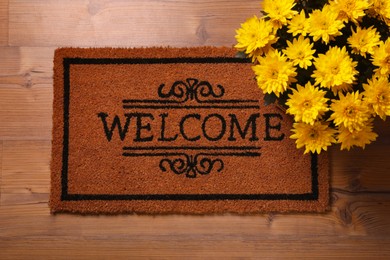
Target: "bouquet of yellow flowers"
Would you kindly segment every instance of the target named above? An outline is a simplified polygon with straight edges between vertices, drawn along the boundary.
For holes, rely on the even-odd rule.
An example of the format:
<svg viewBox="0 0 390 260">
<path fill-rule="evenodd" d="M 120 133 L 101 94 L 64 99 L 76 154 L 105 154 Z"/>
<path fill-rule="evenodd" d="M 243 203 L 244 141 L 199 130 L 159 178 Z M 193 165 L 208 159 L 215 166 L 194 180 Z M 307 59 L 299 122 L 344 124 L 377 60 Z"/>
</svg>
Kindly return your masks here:
<svg viewBox="0 0 390 260">
<path fill-rule="evenodd" d="M 262 0 L 262 17 L 252 16 L 236 32 L 237 43 L 235 47 L 240 54 L 252 59 L 254 72 L 259 87 L 264 92 L 266 104 L 277 102 L 286 108 L 286 113 L 294 116 L 294 121 L 291 138 L 296 140 L 297 148 L 305 147 L 304 153 L 312 152 L 320 153 L 334 143 L 341 143 L 341 150 L 356 146 L 363 147 L 376 139 L 377 134 L 373 132 L 373 120 L 377 115 L 384 120 L 390 115 L 390 42 L 389 37 L 390 15 L 390 0 L 385 0 L 295 0 Z"/>
</svg>

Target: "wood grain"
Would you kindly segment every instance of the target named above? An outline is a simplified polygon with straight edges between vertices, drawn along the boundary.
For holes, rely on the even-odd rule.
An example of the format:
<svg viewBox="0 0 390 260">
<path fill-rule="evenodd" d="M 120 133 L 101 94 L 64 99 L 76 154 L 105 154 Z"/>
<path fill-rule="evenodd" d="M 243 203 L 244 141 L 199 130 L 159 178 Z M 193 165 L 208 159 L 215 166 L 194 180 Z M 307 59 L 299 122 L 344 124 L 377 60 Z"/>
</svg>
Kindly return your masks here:
<svg viewBox="0 0 390 260">
<path fill-rule="evenodd" d="M 149 240 L 140 238 L 126 239 L 93 239 L 86 237 L 75 239 L 70 238 L 61 240 L 55 237 L 29 238 L 21 238 L 10 241 L 4 241 L 0 255 L 8 256 L 13 259 L 24 258 L 54 259 L 53 254 L 58 259 L 167 259 L 284 259 L 288 256 L 294 259 L 308 258 L 313 259 L 343 258 L 364 259 L 387 259 L 388 251 L 386 247 L 390 241 L 386 240 L 378 241 L 357 239 L 332 237 L 336 240 L 329 241 L 320 237 L 315 237 L 302 241 L 295 239 L 272 238 L 258 239 L 254 238 L 246 239 L 239 237 L 216 237 L 187 235 L 176 238 L 169 237 L 160 237 Z M 359 248 L 359 250 L 351 250 L 351 248 Z"/>
<path fill-rule="evenodd" d="M 7 46 L 8 44 L 8 1 L 6 0 L 2 1 L 0 1 L 0 46 Z"/>
<path fill-rule="evenodd" d="M 2 205 L 0 209 L 0 221 L 2 225 L 0 236 L 0 253 L 9 256 L 16 253 L 30 254 L 41 257 L 51 254 L 57 256 L 59 251 L 66 256 L 107 254 L 107 249 L 114 256 L 136 255 L 153 256 L 154 250 L 165 252 L 165 256 L 188 256 L 198 248 L 202 249 L 199 256 L 221 257 L 232 249 L 238 256 L 255 255 L 261 253 L 272 256 L 292 256 L 290 251 L 295 249 L 295 256 L 359 256 L 355 250 L 359 249 L 361 256 L 384 256 L 390 253 L 388 234 L 390 230 L 388 219 L 390 212 L 390 195 L 370 194 L 353 195 L 333 192 L 333 203 L 332 210 L 326 214 L 268 214 L 256 216 L 136 216 L 86 216 L 62 215 L 50 216 L 46 202 L 42 199 L 31 200 L 13 205 Z M 50 247 L 59 250 L 55 252 L 42 242 L 50 242 Z M 107 246 L 99 249 L 100 242 Z M 61 250 L 71 250 L 75 252 L 66 253 Z M 29 246 L 35 244 L 35 250 Z M 168 252 L 163 250 L 168 247 Z M 275 251 L 270 253 L 270 248 Z"/>
<path fill-rule="evenodd" d="M 50 157 L 51 141 L 3 141 L 3 156 L 1 192 L 4 194 L 10 193 L 15 194 L 26 194 L 49 193 L 50 181 Z M 1 205 L 7 205 L 5 200 L 6 196 L 2 198 Z"/>
<path fill-rule="evenodd" d="M 3 156 L 3 142 L 4 141 L 0 140 L 0 208 L 1 206 L 1 190 L 2 184 L 1 186 L 2 180 L 2 172 Z"/>
<path fill-rule="evenodd" d="M 54 48 L 44 47 L 0 47 L 0 55 L 1 59 L 0 66 L 0 84 L 15 84 L 21 87 L 30 88 L 37 84 L 52 84 Z"/>
<path fill-rule="evenodd" d="M 51 139 L 52 91 L 53 60 L 54 48 L 15 47 L 0 47 L 0 57 L 2 57 L 0 64 L 0 140 L 15 139 Z"/>
<path fill-rule="evenodd" d="M 374 192 L 390 192 L 390 180 L 389 176 L 390 172 L 390 161 L 386 155 L 390 150 L 390 144 L 383 143 L 380 138 L 380 140 L 366 147 L 366 150 L 358 149 L 354 149 L 348 152 L 344 151 L 339 151 L 338 147 L 331 150 L 330 154 L 331 162 L 331 184 L 332 188 L 346 190 L 344 191 L 355 192 L 367 191 Z"/>
<path fill-rule="evenodd" d="M 39 140 L 51 138 L 51 122 L 52 110 L 51 106 L 52 100 L 52 86 L 43 84 L 29 88 L 21 87 L 17 85 L 0 84 L 0 118 L 1 122 L 0 127 L 0 139 L 5 140 L 14 139 L 12 140 L 23 139 L 32 140 L 37 139 Z"/>
<path fill-rule="evenodd" d="M 48 206 L 50 183 L 50 167 L 52 96 L 53 54 L 56 46 L 122 46 L 127 47 L 160 45 L 183 46 L 208 45 L 234 45 L 234 30 L 248 17 L 259 12 L 259 1 L 207 0 L 136 0 L 132 1 L 116 0 L 73 0 L 67 1 L 45 0 L 1 0 L 0 5 L 0 259 L 127 259 L 132 258 L 161 259 L 284 258 L 347 257 L 357 259 L 390 259 L 390 122 L 375 121 L 376 130 L 380 135 L 377 141 L 364 150 L 356 149 L 349 152 L 339 152 L 336 147 L 331 149 L 331 199 L 329 211 L 324 214 L 277 214 L 273 213 L 248 216 L 190 216 L 170 215 L 166 216 L 128 215 L 107 216 L 51 215 Z"/>
<path fill-rule="evenodd" d="M 12 237 L 16 235 L 24 237 L 37 233 L 49 235 L 52 231 L 58 236 L 79 236 L 81 232 L 92 237 L 109 236 L 113 238 L 126 234 L 133 236 L 156 236 L 166 233 L 176 236 L 181 232 L 204 235 L 232 236 L 241 234 L 242 236 L 266 238 L 270 236 L 279 236 L 292 239 L 298 235 L 309 237 L 319 235 L 324 236 L 349 236 L 364 237 L 370 235 L 377 239 L 386 237 L 390 231 L 390 226 L 388 222 L 388 216 L 390 212 L 390 195 L 378 194 L 350 194 L 339 192 L 332 192 L 333 203 L 331 210 L 324 214 L 265 214 L 254 216 L 236 216 L 232 215 L 218 216 L 181 216 L 177 215 L 159 216 L 137 216 L 133 215 L 115 216 L 82 216 L 61 214 L 50 217 L 47 205 L 48 194 L 31 193 L 3 193 L 0 212 L 0 220 L 4 225 L 2 229 L 2 235 L 6 237 Z M 132 222 L 131 226 L 126 225 Z"/>
<path fill-rule="evenodd" d="M 142 0 L 128 1 L 117 0 L 113 1 L 102 0 L 80 1 L 58 1 L 54 0 L 36 1 L 21 0 L 23 1 L 10 1 L 9 12 L 9 42 L 10 46 L 144 46 L 165 46 L 232 45 L 235 41 L 234 36 L 236 27 L 250 16 L 258 12 L 259 1 L 247 1 L 221 0 L 213 1 L 203 0 L 193 1 L 189 0 L 181 1 L 177 0 L 171 1 Z"/>
</svg>

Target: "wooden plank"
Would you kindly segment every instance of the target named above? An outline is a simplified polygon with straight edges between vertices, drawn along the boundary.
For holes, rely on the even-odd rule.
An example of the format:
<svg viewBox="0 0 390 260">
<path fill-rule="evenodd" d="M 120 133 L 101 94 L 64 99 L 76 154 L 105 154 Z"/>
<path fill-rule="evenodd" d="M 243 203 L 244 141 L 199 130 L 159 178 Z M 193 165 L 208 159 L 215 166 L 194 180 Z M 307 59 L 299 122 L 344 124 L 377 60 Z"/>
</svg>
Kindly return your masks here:
<svg viewBox="0 0 390 260">
<path fill-rule="evenodd" d="M 89 256 L 111 254 L 111 258 L 129 255 L 154 256 L 154 250 L 158 251 L 160 256 L 195 256 L 190 250 L 198 250 L 200 255 L 222 257 L 226 252 L 230 256 L 255 256 L 260 253 L 264 256 L 304 256 L 308 257 L 321 256 L 339 256 L 362 257 L 371 256 L 384 257 L 390 254 L 389 242 L 390 222 L 388 217 L 390 213 L 390 194 L 370 194 L 352 195 L 334 192 L 332 211 L 326 214 L 269 214 L 254 216 L 146 216 L 127 215 L 109 216 L 82 216 L 62 214 L 50 216 L 46 203 L 30 203 L 0 207 L 0 221 L 2 225 L 0 235 L 0 255 L 13 256 L 17 252 L 21 257 L 28 253 L 32 256 L 54 256 L 59 253 L 64 257 Z"/>
<path fill-rule="evenodd" d="M 351 192 L 370 191 L 380 192 L 382 191 L 390 191 L 390 178 L 388 178 L 390 167 L 390 161 L 387 156 L 390 152 L 390 120 L 385 121 L 379 120 L 375 120 L 375 132 L 377 132 L 379 136 L 376 141 L 371 144 L 366 146 L 364 150 L 360 148 L 354 148 L 349 151 L 340 151 L 338 146 L 332 147 L 330 154 L 330 168 L 331 184 L 332 188 L 346 190 Z"/>
<path fill-rule="evenodd" d="M 388 155 L 390 151 L 390 144 L 376 143 L 371 145 L 370 145 L 364 150 L 358 149 L 354 149 L 348 152 L 344 151 L 338 151 L 334 148 L 330 154 L 330 158 L 331 170 L 330 169 L 331 184 L 332 188 L 347 190 L 353 192 L 369 191 L 384 192 L 390 192 L 390 177 L 389 179 L 390 161 Z"/>
<path fill-rule="evenodd" d="M 41 1 L 34 1 L 23 0 L 19 1 L 10 1 L 9 12 L 9 46 L 122 46 L 126 47 L 143 46 L 168 46 L 223 45 L 229 46 L 235 43 L 235 31 L 248 17 L 259 13 L 259 0 L 240 1 L 228 0 L 209 1 L 205 0 L 194 1 L 190 0 L 181 1 L 177 0 L 169 1 L 146 1 L 142 0 L 128 1 L 108 1 L 104 0 L 84 1 L 70 1 L 60 2 L 55 0 Z"/>
<path fill-rule="evenodd" d="M 26 88 L 30 88 L 37 84 L 52 84 L 54 48 L 26 47 L 0 47 L 0 55 L 1 59 L 0 66 L 0 84 L 15 84 Z"/>
<path fill-rule="evenodd" d="M 183 236 L 175 237 L 172 235 L 152 240 L 143 237 L 133 240 L 105 238 L 99 239 L 80 237 L 76 239 L 72 238 L 44 237 L 25 238 L 21 237 L 13 238 L 1 241 L 0 246 L 2 259 L 50 259 L 265 259 L 299 259 L 303 258 L 314 259 L 336 258 L 367 259 L 388 259 L 390 253 L 388 240 L 370 240 L 333 237 L 325 238 L 320 236 L 302 240 L 278 238 L 272 237 L 264 239 L 254 239 L 250 237 L 223 237 Z"/>
<path fill-rule="evenodd" d="M 0 47 L 0 57 L 2 57 L 0 65 L 0 139 L 51 139 L 52 94 L 53 58 L 54 52 L 54 48 L 14 47 Z"/>
<path fill-rule="evenodd" d="M 50 181 L 50 171 L 49 167 L 50 163 L 50 153 L 51 141 L 24 141 L 14 142 L 3 141 L 3 154 L 2 177 L 1 190 L 2 194 L 12 193 L 17 194 L 22 194 L 49 193 Z M 2 198 L 2 202 L 4 202 L 4 198 Z"/>
<path fill-rule="evenodd" d="M 1 191 L 2 175 L 2 171 L 3 155 L 3 142 L 0 138 L 0 206 L 1 204 Z"/>
<path fill-rule="evenodd" d="M 183 216 L 171 215 L 149 216 L 145 215 L 83 216 L 65 214 L 51 215 L 46 201 L 38 199 L 34 202 L 30 200 L 16 205 L 0 205 L 0 220 L 2 224 L 0 238 L 49 236 L 54 233 L 58 238 L 78 237 L 82 236 L 99 239 L 105 238 L 135 240 L 139 238 L 152 240 L 159 236 L 171 236 L 175 237 L 192 235 L 196 236 L 231 237 L 243 237 L 255 239 L 265 239 L 273 236 L 287 239 L 314 238 L 320 234 L 324 237 L 350 236 L 352 238 L 387 238 L 390 231 L 390 194 L 367 194 L 353 195 L 337 192 L 333 194 L 332 210 L 323 214 L 267 214 L 247 216 L 234 216 L 230 215 L 218 216 Z M 9 194 L 6 196 L 16 196 L 19 194 Z"/>
<path fill-rule="evenodd" d="M 52 115 L 52 85 L 40 84 L 30 88 L 21 87 L 17 85 L 0 84 L 0 139 L 5 140 L 38 140 L 49 140 L 51 137 Z"/>
<path fill-rule="evenodd" d="M 8 7 L 9 3 L 8 0 L 3 0 L 1 1 L 0 2 L 0 46 L 7 46 L 8 44 L 8 21 L 9 23 L 8 16 Z"/>
</svg>

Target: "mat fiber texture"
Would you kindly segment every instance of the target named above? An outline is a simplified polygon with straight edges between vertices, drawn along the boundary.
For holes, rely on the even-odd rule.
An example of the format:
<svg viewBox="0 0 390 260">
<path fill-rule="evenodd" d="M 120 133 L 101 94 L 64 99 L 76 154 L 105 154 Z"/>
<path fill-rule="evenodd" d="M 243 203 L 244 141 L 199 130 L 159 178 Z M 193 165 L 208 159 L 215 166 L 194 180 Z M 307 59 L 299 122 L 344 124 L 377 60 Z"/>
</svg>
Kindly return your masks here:
<svg viewBox="0 0 390 260">
<path fill-rule="evenodd" d="M 255 81 L 251 65 L 247 60 L 235 57 L 235 50 L 223 47 L 198 47 L 194 48 L 144 48 L 126 49 L 98 48 L 94 49 L 64 48 L 55 50 L 54 67 L 54 99 L 50 212 L 104 213 L 183 214 L 213 214 L 230 213 L 247 214 L 273 211 L 280 212 L 298 211 L 319 212 L 326 210 L 328 203 L 328 165 L 326 155 L 304 155 L 289 137 L 293 119 L 274 105 L 264 106 L 263 96 Z"/>
</svg>

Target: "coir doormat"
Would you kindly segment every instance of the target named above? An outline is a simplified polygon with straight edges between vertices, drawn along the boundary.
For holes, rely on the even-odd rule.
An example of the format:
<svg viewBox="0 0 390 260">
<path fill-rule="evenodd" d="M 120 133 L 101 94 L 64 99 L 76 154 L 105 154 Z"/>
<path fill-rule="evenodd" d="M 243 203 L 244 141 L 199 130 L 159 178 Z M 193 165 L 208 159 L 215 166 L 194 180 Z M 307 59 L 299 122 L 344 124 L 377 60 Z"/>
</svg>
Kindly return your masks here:
<svg viewBox="0 0 390 260">
<path fill-rule="evenodd" d="M 201 47 L 197 48 L 82 49 L 78 48 L 63 48 L 56 50 L 54 62 L 54 95 L 53 134 L 51 172 L 51 197 L 50 204 L 52 212 L 104 213 L 144 213 L 148 214 L 171 213 L 199 214 L 232 213 L 242 214 L 272 211 L 282 212 L 293 211 L 323 212 L 328 205 L 328 171 L 326 158 L 322 155 L 303 155 L 301 150 L 296 150 L 294 141 L 289 138 L 292 119 L 275 106 L 264 106 L 263 97 L 256 84 L 250 63 L 243 59 L 235 57 L 235 50 L 230 48 Z"/>
</svg>

